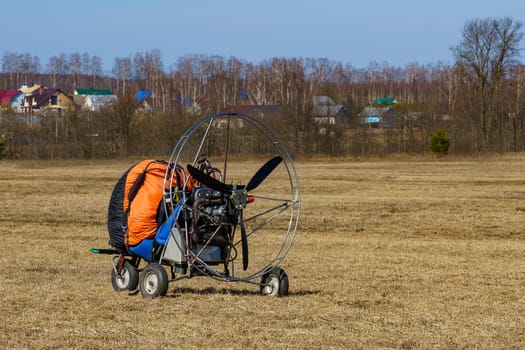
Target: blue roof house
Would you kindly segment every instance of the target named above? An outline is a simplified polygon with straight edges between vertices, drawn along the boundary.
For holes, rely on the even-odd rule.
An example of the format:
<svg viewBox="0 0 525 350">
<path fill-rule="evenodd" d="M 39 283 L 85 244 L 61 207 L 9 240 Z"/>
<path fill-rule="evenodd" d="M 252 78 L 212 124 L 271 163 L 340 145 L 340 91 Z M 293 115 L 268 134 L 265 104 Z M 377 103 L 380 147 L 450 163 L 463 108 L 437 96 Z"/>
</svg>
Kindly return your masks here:
<svg viewBox="0 0 525 350">
<path fill-rule="evenodd" d="M 359 124 L 368 126 L 371 128 L 390 128 L 394 127 L 398 124 L 399 120 L 399 116 L 394 112 L 390 106 L 380 107 L 366 106 L 358 115 Z"/>
</svg>

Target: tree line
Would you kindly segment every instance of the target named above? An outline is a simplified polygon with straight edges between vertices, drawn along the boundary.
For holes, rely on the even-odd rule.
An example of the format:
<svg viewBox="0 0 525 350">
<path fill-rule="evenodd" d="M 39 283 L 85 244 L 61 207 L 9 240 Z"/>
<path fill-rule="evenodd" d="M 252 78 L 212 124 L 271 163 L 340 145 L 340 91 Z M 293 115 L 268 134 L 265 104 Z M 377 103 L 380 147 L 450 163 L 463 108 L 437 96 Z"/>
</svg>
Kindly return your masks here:
<svg viewBox="0 0 525 350">
<path fill-rule="evenodd" d="M 115 58 L 110 73 L 104 73 L 101 58 L 87 53 L 62 54 L 51 57 L 44 68 L 37 56 L 7 52 L 3 56 L 0 89 L 14 89 L 36 83 L 72 91 L 77 88 L 108 88 L 123 97 L 115 104 L 97 112 L 71 111 L 65 116 L 44 116 L 37 127 L 28 128 L 22 118 L 9 118 L 5 111 L 0 121 L 0 133 L 5 135 L 8 157 L 105 157 L 160 154 L 169 153 L 177 138 L 191 122 L 202 116 L 225 110 L 226 106 L 244 104 L 281 106 L 282 117 L 270 122 L 290 145 L 294 153 L 308 155 L 379 155 L 391 153 L 428 153 L 429 135 L 437 129 L 444 130 L 450 139 L 449 152 L 471 154 L 494 152 L 516 152 L 525 150 L 525 114 L 523 93 L 524 67 L 519 60 L 522 23 L 507 17 L 468 20 L 462 30 L 460 42 L 450 48 L 455 62 L 426 64 L 412 63 L 402 67 L 391 66 L 386 62 L 372 62 L 363 68 L 324 58 L 272 58 L 256 64 L 238 58 L 208 55 L 184 55 L 169 66 L 165 66 L 160 50 L 156 50 Z M 395 97 L 398 103 L 392 107 L 400 117 L 394 126 L 380 130 L 372 129 L 358 122 L 357 114 L 378 97 Z M 312 96 L 329 96 L 347 110 L 352 122 L 350 128 L 317 124 L 313 120 Z M 151 110 L 145 112 L 134 98 L 135 91 L 152 90 Z"/>
</svg>

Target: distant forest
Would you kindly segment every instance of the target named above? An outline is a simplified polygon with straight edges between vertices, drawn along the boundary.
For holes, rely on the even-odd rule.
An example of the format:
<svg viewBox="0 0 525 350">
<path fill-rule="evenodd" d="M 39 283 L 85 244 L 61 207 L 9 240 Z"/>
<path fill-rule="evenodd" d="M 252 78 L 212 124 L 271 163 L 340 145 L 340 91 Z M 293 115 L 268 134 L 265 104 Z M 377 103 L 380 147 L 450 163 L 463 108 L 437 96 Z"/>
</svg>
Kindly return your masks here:
<svg viewBox="0 0 525 350">
<path fill-rule="evenodd" d="M 524 91 L 525 66 L 519 61 L 522 23 L 510 18 L 488 18 L 468 21 L 464 26 L 460 42 L 451 47 L 455 60 L 452 64 L 441 63 L 425 64 L 412 63 L 402 67 L 391 66 L 386 62 L 373 62 L 363 68 L 324 58 L 273 58 L 256 64 L 233 57 L 194 55 L 180 57 L 174 64 L 165 65 L 159 49 L 114 59 L 111 73 L 102 73 L 102 58 L 85 53 L 58 54 L 44 64 L 38 57 L 26 53 L 4 52 L 0 76 L 0 90 L 18 89 L 23 85 L 39 84 L 60 89 L 70 95 L 77 88 L 109 89 L 121 97 L 115 104 L 96 112 L 74 110 L 60 116 L 43 116 L 38 125 L 29 125 L 22 116 L 17 116 L 7 110 L 0 111 L 0 151 L 6 158 L 105 158 L 125 156 L 152 156 L 168 154 L 179 136 L 195 119 L 224 110 L 228 105 L 280 105 L 282 117 L 271 122 L 271 126 L 286 140 L 296 156 L 372 156 L 396 153 L 429 153 L 430 134 L 442 130 L 450 140 L 449 153 L 474 154 L 525 151 L 525 104 Z M 398 122 L 387 128 L 375 129 L 358 122 L 358 115 L 364 107 L 383 97 L 394 97 L 398 103 L 391 107 L 399 117 Z M 329 96 L 338 104 L 344 106 L 350 117 L 350 126 L 325 125 L 314 122 L 312 96 Z M 143 111 L 134 97 L 137 90 L 152 90 L 151 110 Z M 191 109 L 182 101 L 189 101 L 200 109 Z"/>
</svg>

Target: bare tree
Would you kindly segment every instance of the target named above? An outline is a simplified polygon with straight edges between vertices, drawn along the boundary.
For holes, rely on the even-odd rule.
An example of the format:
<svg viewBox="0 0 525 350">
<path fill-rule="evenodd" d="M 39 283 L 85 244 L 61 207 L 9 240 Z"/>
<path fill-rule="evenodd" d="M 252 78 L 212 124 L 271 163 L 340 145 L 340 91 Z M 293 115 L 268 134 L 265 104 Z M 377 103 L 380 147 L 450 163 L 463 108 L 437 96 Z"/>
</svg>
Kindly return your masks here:
<svg viewBox="0 0 525 350">
<path fill-rule="evenodd" d="M 143 59 L 145 78 L 147 87 L 153 91 L 154 91 L 157 97 L 154 101 L 153 107 L 155 111 L 166 111 L 166 107 L 168 98 L 166 87 L 163 81 L 165 76 L 160 50 L 156 49 L 143 54 Z"/>
<path fill-rule="evenodd" d="M 188 56 L 180 57 L 177 61 L 175 69 L 171 76 L 179 96 L 177 98 L 189 99 L 191 101 L 205 101 L 207 96 L 208 80 L 206 70 L 206 57 L 202 55 L 190 55 Z"/>
<path fill-rule="evenodd" d="M 126 89 L 126 83 L 132 79 L 132 65 L 131 58 L 127 57 L 125 58 L 121 58 L 117 57 L 115 60 L 112 72 L 117 80 L 117 91 L 120 86 L 120 94 L 125 95 L 127 90 Z"/>
<path fill-rule="evenodd" d="M 91 71 L 91 57 L 88 52 L 84 52 L 82 55 L 81 60 L 81 67 L 82 73 L 86 75 L 86 76 L 90 75 Z"/>
<path fill-rule="evenodd" d="M 146 64 L 145 60 L 144 55 L 143 53 L 136 53 L 133 58 L 134 75 L 134 79 L 137 81 L 144 81 L 146 77 Z"/>
<path fill-rule="evenodd" d="M 17 53 L 11 52 L 5 52 L 3 56 L 2 65 L 2 71 L 8 74 L 8 79 L 5 84 L 7 86 L 12 87 L 18 84 L 18 79 L 17 75 L 19 70 L 18 63 L 18 57 Z"/>
<path fill-rule="evenodd" d="M 246 85 L 249 92 L 250 92 L 249 96 L 250 102 L 256 105 L 260 105 L 269 104 L 269 91 L 270 89 L 268 69 L 266 65 L 259 64 L 259 65 L 248 64 L 246 68 Z"/>
<path fill-rule="evenodd" d="M 495 116 L 497 99 L 499 95 L 502 80 L 507 74 L 512 66 L 516 64 L 516 58 L 518 54 L 518 45 L 524 35 L 521 31 L 522 23 L 506 17 L 497 19 L 490 18 L 473 20 L 468 22 L 463 29 L 461 42 L 456 46 L 452 48 L 457 63 L 464 70 L 466 79 L 476 87 L 477 108 L 470 112 L 473 122 L 479 122 L 481 147 L 481 151 L 487 150 L 497 116 Z"/>
<path fill-rule="evenodd" d="M 101 58 L 97 56 L 93 56 L 91 62 L 91 71 L 92 83 L 92 87 L 96 87 L 96 78 L 102 75 L 102 67 L 103 67 Z"/>
<path fill-rule="evenodd" d="M 82 72 L 82 59 L 80 54 L 78 53 L 74 53 L 69 56 L 69 62 L 70 72 L 72 76 L 73 80 L 73 88 L 75 89 L 78 87 L 79 81 L 80 76 Z"/>
<path fill-rule="evenodd" d="M 52 82 L 53 88 L 57 86 L 57 76 L 63 76 L 69 73 L 69 69 L 67 60 L 66 55 L 62 53 L 58 56 L 54 55 L 50 57 L 47 68 L 48 72 L 52 75 Z"/>
</svg>

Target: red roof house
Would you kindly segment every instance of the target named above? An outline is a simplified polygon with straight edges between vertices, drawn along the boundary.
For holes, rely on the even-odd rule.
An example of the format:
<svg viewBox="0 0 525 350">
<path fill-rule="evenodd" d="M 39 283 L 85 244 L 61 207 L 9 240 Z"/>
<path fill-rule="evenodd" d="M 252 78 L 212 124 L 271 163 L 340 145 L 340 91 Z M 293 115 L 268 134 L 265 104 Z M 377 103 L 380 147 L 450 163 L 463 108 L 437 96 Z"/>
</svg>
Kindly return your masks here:
<svg viewBox="0 0 525 350">
<path fill-rule="evenodd" d="M 19 92 L 18 90 L 0 90 L 0 106 L 9 106 L 11 103 L 13 99 Z"/>
</svg>

